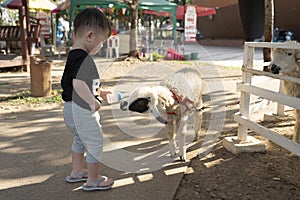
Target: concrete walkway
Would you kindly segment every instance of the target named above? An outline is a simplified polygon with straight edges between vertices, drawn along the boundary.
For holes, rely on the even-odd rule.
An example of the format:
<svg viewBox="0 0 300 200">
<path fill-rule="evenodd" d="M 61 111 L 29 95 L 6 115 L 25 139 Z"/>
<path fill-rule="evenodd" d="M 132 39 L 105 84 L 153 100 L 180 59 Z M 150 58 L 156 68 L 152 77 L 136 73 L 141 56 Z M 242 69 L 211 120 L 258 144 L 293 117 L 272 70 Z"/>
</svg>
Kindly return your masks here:
<svg viewBox="0 0 300 200">
<path fill-rule="evenodd" d="M 115 185 L 113 189 L 105 192 L 83 192 L 80 188 L 83 183 L 67 184 L 64 180 L 71 170 L 70 146 L 72 138 L 64 126 L 62 115 L 62 106 L 39 108 L 38 107 L 19 110 L 15 108 L 8 108 L 0 103 L 1 118 L 0 123 L 1 128 L 0 135 L 0 199 L 91 199 L 100 199 L 104 200 L 117 199 L 129 200 L 133 199 L 158 200 L 156 199 L 172 200 L 181 181 L 184 173 L 193 173 L 192 169 L 189 169 L 189 162 L 183 163 L 169 157 L 167 143 L 160 125 L 155 122 L 150 116 L 145 116 L 121 113 L 117 104 L 104 106 L 101 112 L 101 119 L 106 140 L 106 145 L 104 149 L 104 165 L 101 170 L 102 173 L 115 178 Z M 209 132 L 202 143 L 195 144 L 190 141 L 194 133 L 189 129 L 188 143 L 190 147 L 188 155 L 190 159 L 200 153 L 204 155 L 208 152 L 218 138 L 219 134 L 225 123 L 225 106 L 231 102 L 238 102 L 239 94 L 235 88 L 236 81 L 240 80 L 243 55 L 243 48 L 223 47 L 204 47 L 197 45 L 188 45 L 185 50 L 192 52 L 199 52 L 199 62 L 191 64 L 200 68 L 206 83 L 206 88 L 204 92 L 205 102 L 214 106 L 206 111 L 206 116 L 210 116 L 205 121 L 205 129 Z M 109 60 L 96 58 L 99 69 L 105 81 L 104 87 L 120 91 L 128 92 L 140 85 L 157 83 L 166 75 L 181 68 L 186 64 L 176 64 L 176 62 L 168 62 L 140 64 L 133 68 L 124 66 L 112 65 Z M 14 86 L 25 86 L 20 90 L 28 90 L 29 73 L 2 73 L 0 77 L 0 97 L 15 93 L 17 89 L 10 91 L 11 84 L 17 84 Z M 57 85 L 63 69 L 62 65 L 53 64 L 53 76 Z M 257 60 L 261 59 L 260 53 L 256 53 Z M 58 59 L 53 63 L 60 63 Z M 129 122 L 129 117 L 134 119 Z"/>
</svg>

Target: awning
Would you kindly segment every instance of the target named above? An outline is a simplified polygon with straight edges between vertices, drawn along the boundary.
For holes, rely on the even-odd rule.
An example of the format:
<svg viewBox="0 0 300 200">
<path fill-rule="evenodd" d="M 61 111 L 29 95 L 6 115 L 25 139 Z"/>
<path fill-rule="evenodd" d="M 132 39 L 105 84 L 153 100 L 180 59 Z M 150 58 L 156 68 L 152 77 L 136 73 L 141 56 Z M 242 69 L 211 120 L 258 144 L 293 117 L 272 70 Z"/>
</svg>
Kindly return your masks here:
<svg viewBox="0 0 300 200">
<path fill-rule="evenodd" d="M 56 13 L 59 13 L 66 10 L 70 10 L 70 2 L 71 1 L 67 0 L 65 1 L 59 5 L 54 9 L 50 12 Z"/>
<path fill-rule="evenodd" d="M 159 11 L 151 10 L 143 10 L 144 15 L 145 14 L 154 15 L 167 17 L 171 17 L 172 15 L 172 13 L 170 12 Z"/>
<path fill-rule="evenodd" d="M 46 0 L 29 0 L 29 8 L 32 9 L 50 10 L 50 11 L 56 8 L 56 5 L 51 2 L 52 1 Z M 1 4 L 1 6 L 5 8 L 16 9 L 20 8 L 22 5 L 22 0 L 7 0 L 7 1 Z"/>
<path fill-rule="evenodd" d="M 207 16 L 208 15 L 212 15 L 216 14 L 216 9 L 214 8 L 212 8 L 199 6 L 194 5 L 196 6 L 197 17 Z M 180 20 L 183 20 L 185 15 L 186 7 L 187 6 L 177 6 L 176 18 Z"/>
</svg>

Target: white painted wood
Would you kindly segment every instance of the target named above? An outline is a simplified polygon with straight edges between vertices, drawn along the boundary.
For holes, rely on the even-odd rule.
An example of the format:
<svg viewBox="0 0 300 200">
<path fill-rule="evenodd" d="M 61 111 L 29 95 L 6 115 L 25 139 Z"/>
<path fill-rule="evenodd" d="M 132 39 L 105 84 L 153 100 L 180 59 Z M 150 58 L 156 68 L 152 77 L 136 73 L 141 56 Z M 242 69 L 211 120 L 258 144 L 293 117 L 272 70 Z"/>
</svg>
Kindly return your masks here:
<svg viewBox="0 0 300 200">
<path fill-rule="evenodd" d="M 293 44 L 279 43 L 275 42 L 277 43 L 261 42 L 245 42 L 245 49 L 246 47 L 250 47 L 267 48 L 275 48 L 292 49 L 300 49 L 300 45 L 299 43 L 297 44 Z"/>
<path fill-rule="evenodd" d="M 275 74 L 268 72 L 252 69 L 247 68 L 243 68 L 242 71 L 246 73 L 249 73 L 255 75 L 261 76 L 265 76 L 277 79 L 288 81 L 300 84 L 300 78 L 293 77 L 289 76 L 279 75 L 281 74 Z"/>
<path fill-rule="evenodd" d="M 250 85 L 241 83 L 237 83 L 237 88 L 242 91 L 248 93 L 255 94 L 253 95 L 259 96 L 266 99 L 284 104 L 297 109 L 300 109 L 300 99 L 298 98 L 282 94 L 277 92 L 271 91 L 265 89 Z M 244 116 L 246 115 L 241 115 Z"/>
<path fill-rule="evenodd" d="M 277 115 L 279 116 L 283 116 L 284 114 L 284 104 L 282 104 L 278 103 L 277 106 Z M 280 82 L 279 93 L 283 94 L 284 93 L 283 89 L 284 91 L 283 81 L 281 80 Z"/>
<path fill-rule="evenodd" d="M 250 95 L 253 94 L 264 98 L 273 101 L 283 104 L 278 106 L 278 113 L 283 114 L 284 109 L 283 105 L 287 105 L 296 109 L 300 109 L 300 99 L 295 97 L 285 95 L 281 93 L 276 92 L 261 88 L 251 85 L 251 80 L 253 75 L 265 76 L 282 80 L 289 81 L 300 84 L 300 79 L 293 77 L 276 74 L 271 74 L 273 73 L 253 69 L 253 57 L 255 48 L 272 48 L 295 49 L 300 49 L 300 44 L 273 43 L 261 42 L 246 42 L 244 46 L 244 57 L 242 70 L 243 72 L 243 82 L 237 84 L 237 88 L 241 91 L 240 112 L 234 115 L 234 120 L 239 123 L 238 130 L 238 139 L 241 141 L 245 141 L 247 137 L 247 130 L 250 129 L 263 136 L 293 153 L 300 156 L 300 144 L 299 144 L 260 125 L 254 122 L 249 119 Z"/>
<path fill-rule="evenodd" d="M 246 92 L 242 91 L 241 92 L 240 111 L 243 117 L 244 116 L 248 118 L 249 116 L 249 110 L 250 98 L 250 94 Z M 245 44 L 244 51 L 243 68 L 253 68 L 254 48 L 255 47 L 249 47 L 246 45 Z M 246 127 L 242 126 L 239 123 L 238 130 L 238 136 L 239 140 L 244 141 L 247 139 L 247 133 L 248 129 Z M 243 73 L 242 80 L 244 83 L 251 84 L 251 74 L 249 73 Z"/>
<path fill-rule="evenodd" d="M 275 132 L 268 129 L 244 117 L 239 114 L 235 114 L 234 116 L 234 120 L 240 124 L 252 130 L 268 139 L 284 148 L 293 153 L 299 156 L 300 156 L 300 144 L 297 143 L 281 135 L 280 135 Z"/>
</svg>

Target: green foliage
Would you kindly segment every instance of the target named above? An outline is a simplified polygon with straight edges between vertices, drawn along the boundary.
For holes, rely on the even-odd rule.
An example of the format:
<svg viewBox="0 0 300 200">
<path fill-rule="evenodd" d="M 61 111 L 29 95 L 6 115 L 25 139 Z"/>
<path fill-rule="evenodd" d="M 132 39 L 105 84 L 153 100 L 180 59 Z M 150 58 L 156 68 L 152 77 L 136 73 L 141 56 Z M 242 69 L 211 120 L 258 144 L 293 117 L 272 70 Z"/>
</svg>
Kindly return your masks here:
<svg viewBox="0 0 300 200">
<path fill-rule="evenodd" d="M 0 8 L 1 10 L 1 14 L 0 14 L 1 16 L 0 25 L 16 25 L 16 21 L 18 21 L 19 20 L 18 15 L 18 10 L 16 9 L 12 9 Z"/>
<path fill-rule="evenodd" d="M 35 98 L 37 97 L 32 97 L 30 92 L 29 91 L 25 91 L 20 93 L 18 93 L 14 96 L 6 97 L 0 97 L 0 102 L 6 102 L 10 103 L 14 105 L 31 104 L 48 104 L 59 103 L 63 102 L 61 95 L 62 91 L 63 90 L 54 90 L 53 89 L 52 94 L 54 94 L 48 97 L 41 97 Z"/>
<path fill-rule="evenodd" d="M 162 59 L 163 57 L 164 56 L 156 52 L 154 52 L 152 53 L 153 59 L 153 61 L 157 61 Z"/>
</svg>

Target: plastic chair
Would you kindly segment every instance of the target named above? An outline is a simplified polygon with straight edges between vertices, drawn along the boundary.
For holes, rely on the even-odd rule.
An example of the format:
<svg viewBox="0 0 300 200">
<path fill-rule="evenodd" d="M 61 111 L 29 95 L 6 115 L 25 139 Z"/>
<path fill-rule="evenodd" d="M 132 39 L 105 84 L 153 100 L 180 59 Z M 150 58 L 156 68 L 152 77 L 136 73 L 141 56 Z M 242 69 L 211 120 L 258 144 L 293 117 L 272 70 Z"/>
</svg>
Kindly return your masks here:
<svg viewBox="0 0 300 200">
<path fill-rule="evenodd" d="M 183 55 L 178 52 L 174 49 L 172 48 L 168 48 L 168 49 L 165 56 L 165 60 L 184 60 L 184 59 Z"/>
<path fill-rule="evenodd" d="M 111 36 L 107 41 L 107 45 L 106 58 L 111 58 L 113 57 L 113 53 L 114 51 L 117 58 L 119 57 L 119 37 L 117 36 Z"/>
</svg>

